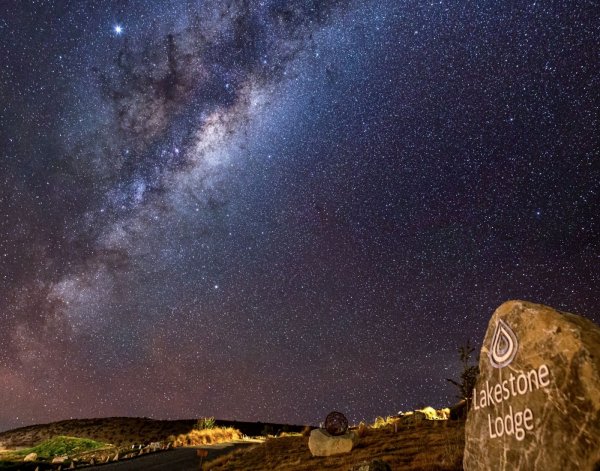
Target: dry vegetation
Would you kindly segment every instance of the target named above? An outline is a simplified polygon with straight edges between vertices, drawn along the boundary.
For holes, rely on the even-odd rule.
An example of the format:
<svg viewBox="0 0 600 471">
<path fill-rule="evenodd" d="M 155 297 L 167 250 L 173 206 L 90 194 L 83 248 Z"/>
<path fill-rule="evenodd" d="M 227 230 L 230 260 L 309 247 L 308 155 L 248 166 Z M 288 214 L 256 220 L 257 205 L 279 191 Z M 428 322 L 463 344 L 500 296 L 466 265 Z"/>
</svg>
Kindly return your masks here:
<svg viewBox="0 0 600 471">
<path fill-rule="evenodd" d="M 377 428 L 361 426 L 360 431 L 362 437 L 359 444 L 351 453 L 329 457 L 312 457 L 308 449 L 308 437 L 300 436 L 268 439 L 264 444 L 239 450 L 206 463 L 202 469 L 217 471 L 234 470 L 243 471 L 273 469 L 284 471 L 341 470 L 346 471 L 360 462 L 379 459 L 388 463 L 392 469 L 431 471 L 438 471 L 462 470 L 462 463 L 464 444 L 464 423 L 456 421 L 424 421 L 410 425 L 388 420 L 386 425 L 378 423 Z"/>
<path fill-rule="evenodd" d="M 207 445 L 243 439 L 242 433 L 237 429 L 230 427 L 217 427 L 215 428 L 200 430 L 193 430 L 185 434 L 173 435 L 169 436 L 167 440 L 177 446 L 192 446 Z"/>
</svg>

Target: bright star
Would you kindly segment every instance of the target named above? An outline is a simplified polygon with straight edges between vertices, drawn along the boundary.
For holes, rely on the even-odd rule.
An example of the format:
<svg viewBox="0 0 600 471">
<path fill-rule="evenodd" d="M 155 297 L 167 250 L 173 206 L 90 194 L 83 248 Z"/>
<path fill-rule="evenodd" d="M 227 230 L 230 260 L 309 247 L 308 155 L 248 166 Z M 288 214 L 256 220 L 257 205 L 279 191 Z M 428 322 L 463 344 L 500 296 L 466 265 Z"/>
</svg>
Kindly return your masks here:
<svg viewBox="0 0 600 471">
<path fill-rule="evenodd" d="M 122 34 L 123 30 L 122 26 L 120 25 L 115 25 L 113 29 L 115 33 L 115 34 L 120 35 Z"/>
</svg>

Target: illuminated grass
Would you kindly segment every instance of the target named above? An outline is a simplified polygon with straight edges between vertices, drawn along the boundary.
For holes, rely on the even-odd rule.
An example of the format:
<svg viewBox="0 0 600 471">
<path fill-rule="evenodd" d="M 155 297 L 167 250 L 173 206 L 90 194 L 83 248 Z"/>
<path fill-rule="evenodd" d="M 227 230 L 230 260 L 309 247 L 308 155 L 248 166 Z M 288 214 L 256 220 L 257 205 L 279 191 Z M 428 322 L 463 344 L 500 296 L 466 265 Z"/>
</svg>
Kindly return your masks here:
<svg viewBox="0 0 600 471">
<path fill-rule="evenodd" d="M 30 453 L 37 453 L 39 459 L 49 459 L 56 456 L 71 456 L 77 454 L 95 450 L 107 446 L 104 443 L 89 439 L 64 436 L 57 436 L 34 447 L 27 449 L 21 450 L 15 453 L 16 455 L 25 456 Z"/>
</svg>

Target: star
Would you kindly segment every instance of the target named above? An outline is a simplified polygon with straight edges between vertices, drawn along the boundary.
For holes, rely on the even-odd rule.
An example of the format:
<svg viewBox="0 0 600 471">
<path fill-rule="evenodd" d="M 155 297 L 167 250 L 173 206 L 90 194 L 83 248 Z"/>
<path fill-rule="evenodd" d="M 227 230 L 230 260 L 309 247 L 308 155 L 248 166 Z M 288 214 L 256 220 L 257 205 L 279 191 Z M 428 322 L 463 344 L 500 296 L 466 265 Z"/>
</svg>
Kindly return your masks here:
<svg viewBox="0 0 600 471">
<path fill-rule="evenodd" d="M 120 25 L 118 24 L 113 27 L 113 29 L 114 33 L 118 36 L 120 36 L 123 32 L 123 27 Z"/>
</svg>

